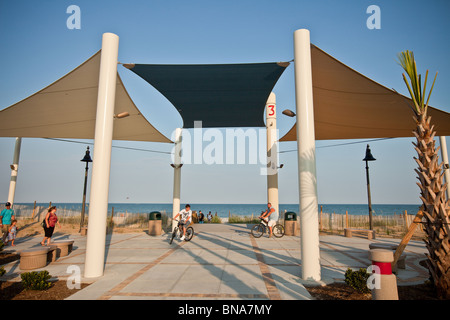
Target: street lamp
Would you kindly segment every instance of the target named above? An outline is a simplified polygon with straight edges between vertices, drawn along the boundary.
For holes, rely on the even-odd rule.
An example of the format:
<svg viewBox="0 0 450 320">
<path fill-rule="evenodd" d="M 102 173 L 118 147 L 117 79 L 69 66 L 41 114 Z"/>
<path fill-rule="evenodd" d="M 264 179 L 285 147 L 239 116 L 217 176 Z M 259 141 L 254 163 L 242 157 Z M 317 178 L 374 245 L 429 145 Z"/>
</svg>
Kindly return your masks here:
<svg viewBox="0 0 450 320">
<path fill-rule="evenodd" d="M 89 147 L 88 146 L 84 157 L 81 161 L 86 163 L 85 172 L 85 177 L 83 194 L 83 198 L 82 207 L 80 224 L 80 228 L 79 232 L 81 232 L 81 228 L 83 227 L 84 221 L 85 212 L 86 198 L 87 183 L 88 173 L 88 163 L 93 161 L 92 160 L 90 156 L 90 154 Z"/>
<path fill-rule="evenodd" d="M 371 153 L 371 151 L 369 147 L 369 145 L 367 145 L 365 158 L 362 160 L 366 162 L 366 172 L 367 188 L 368 198 L 369 218 L 369 222 L 370 230 L 373 230 L 372 213 L 371 197 L 370 190 L 369 170 L 368 162 L 370 161 L 374 161 L 376 160 Z"/>
<path fill-rule="evenodd" d="M 290 117 L 295 117 L 296 115 L 292 110 L 286 109 L 287 110 L 283 110 L 282 113 L 283 114 Z"/>
</svg>

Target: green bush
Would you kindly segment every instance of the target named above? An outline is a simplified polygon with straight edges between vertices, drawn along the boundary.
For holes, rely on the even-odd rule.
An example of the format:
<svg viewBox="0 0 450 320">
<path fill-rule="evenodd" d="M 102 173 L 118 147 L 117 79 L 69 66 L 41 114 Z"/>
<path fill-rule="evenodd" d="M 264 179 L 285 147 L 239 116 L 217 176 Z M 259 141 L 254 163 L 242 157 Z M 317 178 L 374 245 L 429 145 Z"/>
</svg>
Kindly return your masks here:
<svg viewBox="0 0 450 320">
<path fill-rule="evenodd" d="M 369 288 L 367 286 L 367 281 L 370 275 L 365 268 L 360 268 L 359 271 L 354 271 L 350 268 L 348 268 L 345 274 L 345 283 L 354 289 L 361 293 L 369 293 L 371 292 Z"/>
<path fill-rule="evenodd" d="M 3 276 L 6 272 L 6 271 L 3 266 L 1 267 L 0 268 L 0 276 Z"/>
<path fill-rule="evenodd" d="M 3 249 L 5 245 L 1 239 L 0 241 L 0 252 L 4 250 Z"/>
<path fill-rule="evenodd" d="M 51 276 L 48 271 L 44 270 L 39 272 L 35 271 L 23 273 L 21 274 L 22 284 L 25 290 L 45 290 L 51 287 L 52 283 L 48 281 L 51 277 Z"/>
<path fill-rule="evenodd" d="M 233 215 L 229 218 L 228 223 L 233 223 L 240 224 L 238 223 L 247 224 L 258 224 L 260 223 L 260 219 L 256 218 L 252 218 L 254 219 L 250 218 L 252 217 L 242 216 Z"/>
<path fill-rule="evenodd" d="M 210 222 L 211 223 L 222 223 L 222 220 L 217 216 L 213 216 Z"/>
</svg>

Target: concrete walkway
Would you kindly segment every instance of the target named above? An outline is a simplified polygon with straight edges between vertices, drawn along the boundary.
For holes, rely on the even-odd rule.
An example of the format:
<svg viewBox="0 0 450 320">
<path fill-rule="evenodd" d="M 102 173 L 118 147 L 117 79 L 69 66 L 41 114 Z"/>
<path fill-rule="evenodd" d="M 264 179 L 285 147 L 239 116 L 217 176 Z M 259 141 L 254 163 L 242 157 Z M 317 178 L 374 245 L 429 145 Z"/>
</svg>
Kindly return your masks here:
<svg viewBox="0 0 450 320">
<path fill-rule="evenodd" d="M 313 299 L 303 285 L 322 284 L 344 281 L 344 274 L 348 267 L 355 270 L 369 267 L 368 247 L 371 242 L 390 243 L 399 243 L 400 239 L 383 239 L 369 240 L 362 238 L 346 238 L 342 236 L 321 236 L 320 240 L 322 281 L 320 283 L 301 280 L 300 236 L 285 236 L 279 239 L 264 236 L 258 239 L 252 238 L 248 225 L 208 224 L 195 224 L 195 237 L 189 242 L 174 240 L 173 244 L 169 246 L 169 235 L 150 236 L 145 233 L 107 235 L 106 260 L 104 276 L 95 279 L 82 277 L 80 281 L 92 284 L 67 299 L 74 300 L 174 299 L 198 299 L 307 300 Z M 75 240 L 73 250 L 68 256 L 63 257 L 39 270 L 47 270 L 53 277 L 64 280 L 74 276 L 73 270 L 81 270 L 81 277 L 84 272 L 86 237 L 78 235 L 56 235 L 53 240 L 70 239 Z M 415 284 L 423 283 L 428 277 L 428 271 L 419 265 L 419 261 L 424 259 L 425 247 L 420 241 L 411 241 L 406 249 L 406 269 L 398 269 L 398 285 Z M 41 236 L 17 239 L 14 249 L 18 251 L 40 246 Z M 4 266 L 7 273 L 0 279 L 11 279 L 20 280 L 19 260 Z M 8 245 L 4 250 L 12 250 Z"/>
</svg>

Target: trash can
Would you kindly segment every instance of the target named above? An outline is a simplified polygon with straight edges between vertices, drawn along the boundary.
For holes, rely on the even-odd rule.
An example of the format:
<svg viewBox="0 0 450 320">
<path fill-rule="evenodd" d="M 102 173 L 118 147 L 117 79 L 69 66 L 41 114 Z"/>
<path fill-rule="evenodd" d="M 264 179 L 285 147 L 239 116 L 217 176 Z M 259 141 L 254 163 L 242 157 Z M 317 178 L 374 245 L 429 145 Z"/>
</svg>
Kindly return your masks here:
<svg viewBox="0 0 450 320">
<path fill-rule="evenodd" d="M 297 219 L 297 214 L 294 212 L 286 212 L 285 215 L 285 221 L 296 221 Z"/>
<path fill-rule="evenodd" d="M 161 213 L 157 211 L 154 211 L 149 213 L 149 227 L 148 234 L 152 236 L 156 236 L 161 235 L 162 231 L 162 220 Z"/>
<path fill-rule="evenodd" d="M 285 235 L 290 236 L 296 236 L 300 234 L 300 230 L 299 225 L 297 219 L 297 214 L 294 212 L 286 212 L 285 215 L 285 226 L 284 224 L 285 231 Z"/>
</svg>

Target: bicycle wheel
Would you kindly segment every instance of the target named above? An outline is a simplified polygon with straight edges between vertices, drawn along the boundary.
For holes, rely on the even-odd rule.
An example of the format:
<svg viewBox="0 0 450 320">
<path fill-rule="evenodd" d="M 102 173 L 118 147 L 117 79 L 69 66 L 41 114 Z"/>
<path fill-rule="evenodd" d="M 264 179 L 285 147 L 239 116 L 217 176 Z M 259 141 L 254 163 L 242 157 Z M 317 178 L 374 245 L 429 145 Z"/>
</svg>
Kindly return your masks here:
<svg viewBox="0 0 450 320">
<path fill-rule="evenodd" d="M 272 232 L 275 237 L 278 238 L 282 237 L 284 234 L 284 227 L 282 225 L 278 224 L 277 224 L 272 228 Z"/>
<path fill-rule="evenodd" d="M 256 224 L 258 225 L 254 225 L 251 230 L 251 234 L 256 238 L 260 238 L 263 234 L 265 229 L 263 225 L 261 224 Z"/>
<path fill-rule="evenodd" d="M 194 234 L 194 229 L 192 227 L 188 227 L 186 230 L 185 235 L 185 241 L 190 241 L 192 238 Z"/>
<path fill-rule="evenodd" d="M 173 240 L 175 237 L 177 233 L 178 229 L 177 227 L 173 230 L 172 234 L 169 244 L 172 244 Z"/>
</svg>

